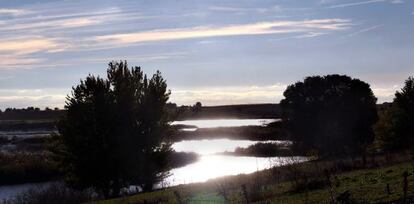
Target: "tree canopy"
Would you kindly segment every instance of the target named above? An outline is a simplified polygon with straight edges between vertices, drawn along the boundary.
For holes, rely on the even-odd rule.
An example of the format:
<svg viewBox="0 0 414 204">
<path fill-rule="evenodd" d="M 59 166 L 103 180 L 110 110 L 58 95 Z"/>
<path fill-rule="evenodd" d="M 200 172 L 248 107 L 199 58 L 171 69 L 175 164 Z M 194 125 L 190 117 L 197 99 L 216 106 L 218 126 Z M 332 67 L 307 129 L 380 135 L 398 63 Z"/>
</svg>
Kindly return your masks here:
<svg viewBox="0 0 414 204">
<path fill-rule="evenodd" d="M 151 190 L 155 184 L 168 174 L 167 157 L 171 151 L 170 144 L 166 138 L 168 127 L 165 108 L 170 93 L 167 89 L 167 85 L 160 72 L 156 72 L 149 80 L 139 67 L 128 67 L 127 62 L 120 62 L 110 62 L 107 71 L 107 79 L 90 75 L 78 85 L 74 87 L 71 94 L 67 98 L 66 104 L 67 114 L 59 123 L 58 127 L 61 135 L 61 153 L 65 168 L 66 179 L 72 186 L 80 188 L 92 188 L 106 196 L 118 196 L 122 188 L 131 185 L 138 185 L 145 191 Z"/>
<path fill-rule="evenodd" d="M 404 86 L 401 90 L 396 92 L 395 97 L 391 106 L 387 109 L 382 112 L 379 120 L 375 127 L 377 139 L 380 141 L 383 150 L 390 151 L 396 151 L 408 148 L 413 147 L 414 139 L 414 77 L 409 77 L 405 82 Z"/>
<path fill-rule="evenodd" d="M 303 82 L 298 82 L 292 85 L 288 86 L 284 93 L 285 98 L 281 101 L 282 117 L 291 133 L 296 147 L 305 150 L 317 150 L 321 154 L 325 155 L 357 153 L 363 151 L 366 147 L 374 138 L 374 134 L 371 126 L 377 121 L 376 102 L 376 98 L 370 88 L 369 84 L 357 79 L 353 79 L 348 76 L 342 75 L 327 75 L 325 76 L 314 76 L 305 78 Z"/>
</svg>

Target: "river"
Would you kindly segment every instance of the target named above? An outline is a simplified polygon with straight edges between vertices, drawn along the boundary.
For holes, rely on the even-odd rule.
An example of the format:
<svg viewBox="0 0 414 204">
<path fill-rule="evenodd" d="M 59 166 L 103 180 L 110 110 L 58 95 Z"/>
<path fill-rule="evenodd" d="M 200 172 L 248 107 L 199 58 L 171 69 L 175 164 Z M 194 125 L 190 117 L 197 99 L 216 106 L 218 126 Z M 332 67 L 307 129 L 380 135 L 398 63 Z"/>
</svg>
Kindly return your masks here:
<svg viewBox="0 0 414 204">
<path fill-rule="evenodd" d="M 290 162 L 298 162 L 305 161 L 307 158 L 299 157 L 271 157 L 267 158 L 224 155 L 216 154 L 228 151 L 233 151 L 238 147 L 246 147 L 259 141 L 219 139 L 210 139 L 208 140 L 187 140 L 174 143 L 172 147 L 176 152 L 194 152 L 200 155 L 198 161 L 180 168 L 172 169 L 169 176 L 162 185 L 163 187 L 198 182 L 203 182 L 215 178 L 229 175 L 246 174 L 272 167 L 286 164 Z M 171 124 L 191 125 L 200 128 L 227 127 L 231 127 L 255 125 L 265 125 L 271 122 L 278 121 L 277 119 L 221 119 L 217 120 L 198 120 L 176 121 Z M 17 194 L 33 187 L 37 188 L 50 185 L 50 182 L 35 184 L 27 184 L 8 186 L 0 186 L 0 200 L 11 198 Z M 270 141 L 273 142 L 290 142 L 288 141 Z"/>
</svg>

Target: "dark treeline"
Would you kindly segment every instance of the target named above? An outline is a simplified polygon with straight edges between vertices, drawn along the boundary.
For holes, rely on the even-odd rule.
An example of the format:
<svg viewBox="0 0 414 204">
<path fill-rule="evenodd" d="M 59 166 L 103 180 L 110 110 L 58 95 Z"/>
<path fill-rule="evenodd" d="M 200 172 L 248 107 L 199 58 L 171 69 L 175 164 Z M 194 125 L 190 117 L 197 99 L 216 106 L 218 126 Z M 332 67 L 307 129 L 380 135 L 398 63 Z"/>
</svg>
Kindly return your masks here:
<svg viewBox="0 0 414 204">
<path fill-rule="evenodd" d="M 2 112 L 0 112 L 0 120 L 46 120 L 55 121 L 59 119 L 64 113 L 65 115 L 65 111 L 60 109 L 46 109 L 42 110 L 38 108 L 30 107 L 21 109 L 12 108 L 8 108 L 6 109 Z"/>
<path fill-rule="evenodd" d="M 280 105 L 278 104 L 246 104 L 234 105 L 212 106 L 203 106 L 199 101 L 197 103 L 191 106 L 178 106 L 175 104 L 169 104 L 169 110 L 174 117 L 173 118 L 177 120 L 195 119 L 199 119 L 234 118 L 280 118 L 281 114 Z"/>
</svg>

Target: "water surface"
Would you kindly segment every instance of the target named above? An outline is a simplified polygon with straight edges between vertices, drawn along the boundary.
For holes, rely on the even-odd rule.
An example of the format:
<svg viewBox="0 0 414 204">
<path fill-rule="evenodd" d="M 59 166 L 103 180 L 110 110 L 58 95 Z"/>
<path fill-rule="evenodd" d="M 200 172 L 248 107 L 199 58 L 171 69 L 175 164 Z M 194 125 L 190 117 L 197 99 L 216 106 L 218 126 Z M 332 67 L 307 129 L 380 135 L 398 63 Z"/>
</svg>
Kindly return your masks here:
<svg viewBox="0 0 414 204">
<path fill-rule="evenodd" d="M 280 121 L 280 119 L 209 119 L 205 120 L 193 120 L 175 121 L 170 124 L 175 125 L 188 125 L 195 126 L 199 128 L 205 128 L 226 127 L 230 127 L 251 126 L 263 126 L 272 122 Z"/>
<path fill-rule="evenodd" d="M 215 139 L 207 140 L 203 140 L 191 140 L 176 142 L 171 146 L 175 151 L 182 152 L 194 152 L 200 155 L 199 160 L 194 163 L 188 165 L 180 168 L 172 169 L 171 174 L 161 186 L 170 186 L 198 182 L 202 182 L 219 177 L 230 175 L 246 174 L 272 167 L 297 162 L 302 162 L 308 160 L 304 157 L 271 157 L 267 158 L 259 157 L 252 157 L 225 155 L 216 154 L 228 151 L 233 151 L 238 147 L 247 147 L 259 141 L 222 139 Z M 171 124 L 193 125 L 199 128 L 232 127 L 258 125 L 262 126 L 272 122 L 281 121 L 277 119 L 221 119 L 217 120 L 196 120 L 176 121 Z M 5 198 L 9 199 L 17 194 L 25 191 L 31 188 L 36 188 L 48 186 L 50 182 L 36 184 L 27 184 L 7 186 L 0 186 L 0 200 Z M 45 135 L 50 134 L 49 132 L 41 131 L 0 131 L 0 136 L 23 138 Z M 288 141 L 260 141 L 262 142 L 291 143 Z M 185 131 L 193 131 L 196 129 L 189 129 Z"/>
</svg>

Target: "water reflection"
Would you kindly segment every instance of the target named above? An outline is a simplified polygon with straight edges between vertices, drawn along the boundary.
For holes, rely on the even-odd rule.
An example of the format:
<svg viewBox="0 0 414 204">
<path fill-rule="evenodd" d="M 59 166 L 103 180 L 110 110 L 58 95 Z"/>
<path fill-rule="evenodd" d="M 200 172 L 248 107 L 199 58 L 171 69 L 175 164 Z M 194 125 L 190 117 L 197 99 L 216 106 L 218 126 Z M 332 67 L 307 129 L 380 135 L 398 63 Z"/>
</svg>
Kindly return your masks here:
<svg viewBox="0 0 414 204">
<path fill-rule="evenodd" d="M 277 166 L 284 165 L 290 163 L 302 162 L 307 159 L 303 157 L 277 157 L 267 158 L 245 157 L 240 157 L 220 155 L 203 155 L 198 162 L 191 164 L 181 168 L 174 169 L 171 171 L 172 175 L 166 179 L 165 183 L 171 186 L 175 185 L 192 183 L 197 182 L 203 182 L 215 178 L 230 175 L 246 174 L 272 167 Z"/>
<path fill-rule="evenodd" d="M 306 161 L 306 157 L 271 157 L 267 158 L 224 155 L 220 155 L 214 154 L 229 151 L 233 151 L 238 147 L 247 147 L 258 142 L 259 141 L 220 139 L 215 139 L 211 140 L 197 140 L 183 141 L 175 143 L 172 146 L 175 151 L 182 152 L 194 152 L 201 155 L 198 161 L 183 167 L 174 169 L 171 172 L 171 176 L 166 179 L 163 186 L 169 186 L 199 182 L 203 182 L 215 178 L 229 175 L 246 174 L 276 166 L 284 165 L 290 163 L 294 163 Z M 290 144 L 290 141 L 262 141 L 262 142 L 285 143 Z"/>
<path fill-rule="evenodd" d="M 279 119 L 211 119 L 207 120 L 191 120 L 179 121 L 175 121 L 170 124 L 175 125 L 187 125 L 196 126 L 199 128 L 204 128 L 225 127 L 229 127 L 250 126 L 262 126 L 272 122 L 279 121 L 281 120 Z"/>
</svg>

